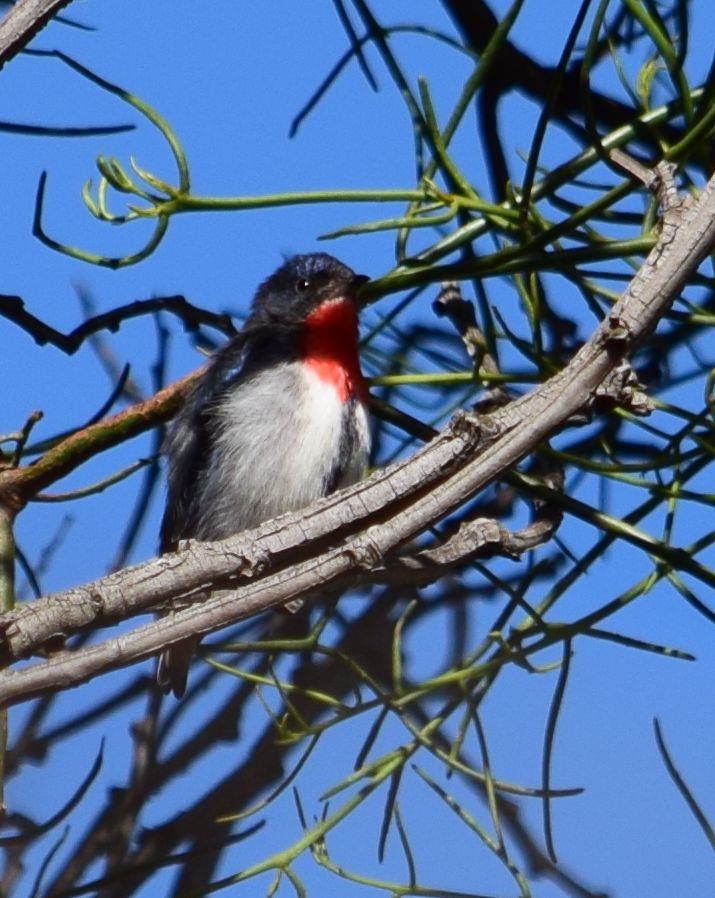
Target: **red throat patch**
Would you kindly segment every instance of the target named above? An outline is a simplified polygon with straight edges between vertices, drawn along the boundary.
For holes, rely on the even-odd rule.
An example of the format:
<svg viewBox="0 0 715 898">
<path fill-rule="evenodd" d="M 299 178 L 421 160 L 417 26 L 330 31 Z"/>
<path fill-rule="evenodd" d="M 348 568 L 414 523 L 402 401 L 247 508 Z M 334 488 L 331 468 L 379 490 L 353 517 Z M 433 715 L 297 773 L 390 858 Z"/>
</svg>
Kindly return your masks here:
<svg viewBox="0 0 715 898">
<path fill-rule="evenodd" d="M 321 379 L 334 387 L 341 401 L 345 402 L 353 396 L 363 402 L 367 401 L 367 388 L 360 369 L 358 353 L 358 321 L 356 309 L 351 301 L 347 299 L 325 301 L 306 318 L 301 346 L 302 361 Z"/>
</svg>

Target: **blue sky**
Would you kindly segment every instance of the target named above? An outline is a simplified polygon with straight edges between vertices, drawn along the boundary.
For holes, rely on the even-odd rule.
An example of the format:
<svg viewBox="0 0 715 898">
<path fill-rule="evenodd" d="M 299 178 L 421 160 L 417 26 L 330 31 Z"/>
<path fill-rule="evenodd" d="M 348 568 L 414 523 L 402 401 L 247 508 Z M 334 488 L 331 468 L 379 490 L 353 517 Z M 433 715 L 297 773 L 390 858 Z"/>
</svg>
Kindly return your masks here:
<svg viewBox="0 0 715 898">
<path fill-rule="evenodd" d="M 356 66 L 350 65 L 292 141 L 287 138 L 291 120 L 347 45 L 330 2 L 244 5 L 239 18 L 229 0 L 200 4 L 186 0 L 125 1 L 121 4 L 74 3 L 67 12 L 98 29 L 91 33 L 52 24 L 32 46 L 63 49 L 102 76 L 138 94 L 165 115 L 185 145 L 196 193 L 225 195 L 274 193 L 296 189 L 414 186 L 414 165 L 409 119 L 378 58 L 370 54 L 382 90 L 373 94 Z M 0 136 L 2 148 L 0 233 L 5 254 L 2 291 L 21 295 L 30 310 L 59 329 L 69 330 L 82 320 L 76 288 L 88 290 L 100 312 L 135 299 L 178 293 L 213 310 L 244 313 L 255 286 L 288 253 L 325 249 L 371 277 L 389 270 L 394 260 L 392 236 L 379 234 L 319 243 L 318 236 L 344 224 L 377 218 L 374 208 L 323 205 L 175 218 L 159 251 L 141 265 L 117 271 L 100 269 L 52 252 L 31 237 L 34 193 L 41 170 L 48 171 L 45 225 L 55 239 L 112 255 L 138 249 L 147 233 L 142 223 L 118 229 L 93 222 L 79 195 L 99 153 L 137 161 L 160 176 L 173 177 L 172 161 L 155 133 L 131 110 L 53 60 L 20 56 L 2 71 L 0 119 L 58 125 L 136 123 L 132 133 L 79 140 Z M 708 845 L 664 770 L 652 736 L 652 717 L 661 718 L 669 745 L 694 792 L 715 817 L 712 768 L 715 745 L 713 691 L 715 653 L 708 625 L 663 584 L 617 617 L 618 631 L 691 650 L 698 658 L 694 665 L 626 650 L 610 643 L 578 641 L 556 745 L 554 783 L 586 786 L 585 795 L 557 803 L 554 813 L 558 853 L 569 870 L 616 896 L 709 896 L 715 871 Z M 88 345 L 70 358 L 51 348 L 36 348 L 28 337 L 1 322 L 3 392 L 0 432 L 14 431 L 36 407 L 46 412 L 36 438 L 90 418 L 112 387 Z M 136 477 L 75 506 L 33 505 L 19 519 L 17 533 L 22 550 L 36 562 L 67 511 L 76 517 L 41 586 L 50 592 L 103 575 L 140 485 Z M 425 882 L 499 895 L 513 895 L 512 882 L 475 839 L 473 846 L 420 780 L 405 782 L 402 806 Z M 557 673 L 537 677 L 517 668 L 506 673 L 482 709 L 495 771 L 501 778 L 538 785 L 545 720 Z M 67 799 L 105 736 L 107 759 L 95 789 L 98 795 L 125 777 L 130 725 L 140 706 L 61 744 L 49 764 L 25 769 L 8 790 L 9 806 L 43 817 Z M 394 42 L 411 78 L 427 74 L 438 113 L 445 120 L 470 69 L 469 60 L 415 35 Z M 336 833 L 328 843 L 344 866 L 387 878 L 404 876 L 397 844 L 391 844 L 382 870 L 375 859 L 379 800 L 373 799 L 351 826 Z M 561 609 L 565 617 L 612 597 L 650 567 L 636 549 L 616 548 L 572 590 Z M 528 0 L 514 32 L 517 43 L 546 63 L 556 60 L 577 5 L 566 0 L 546 4 Z M 322 746 L 302 786 L 305 805 L 317 814 L 319 793 L 348 772 L 367 727 L 363 720 L 344 727 Z M 288 796 L 275 807 L 270 829 L 224 861 L 223 876 L 297 839 L 300 827 Z M 111 339 L 111 348 L 147 394 L 156 347 L 152 329 L 143 321 L 125 324 Z M 221 745 L 173 791 L 153 803 L 144 824 L 150 827 L 231 762 L 240 745 Z M 538 110 L 519 96 L 505 101 L 503 113 L 513 171 L 522 173 L 519 154 L 528 151 Z M 148 435 L 93 461 L 62 483 L 62 490 L 85 485 L 152 451 Z M 385 22 L 418 21 L 453 32 L 439 3 L 396 1 L 375 6 Z M 712 37 L 707 0 L 693 3 L 691 80 L 700 81 L 710 64 Z M 410 649 L 435 671 L 441 664 L 447 625 L 438 618 L 416 635 Z M 168 375 L 175 378 L 202 362 L 190 340 L 175 323 Z M 298 866 L 311 894 L 366 894 L 355 886 L 329 879 L 307 859 Z M 455 152 L 481 191 L 489 192 L 468 124 L 455 142 Z M 158 496 L 131 561 L 153 555 L 162 501 Z M 545 148 L 543 162 L 556 165 L 574 152 L 571 140 L 554 128 Z M 61 698 L 54 715 L 105 693 L 108 677 Z M 585 524 L 569 523 L 561 535 L 575 554 L 594 537 Z M 490 300 L 514 313 L 514 295 L 507 283 L 490 283 Z M 676 523 L 680 542 L 705 526 L 706 509 Z M 91 795 L 76 811 L 73 838 L 92 817 Z M 365 316 L 368 328 L 398 300 L 391 296 Z M 475 816 L 488 823 L 488 811 L 473 795 L 461 792 Z M 540 806 L 526 802 L 523 817 L 539 833 Z M 678 401 L 696 410 L 702 398 L 684 387 Z M 168 874 L 160 875 L 139 894 L 160 894 Z M 474 602 L 473 639 L 488 621 Z M 601 86 L 619 93 L 612 71 L 603 68 Z M 534 890 L 543 898 L 561 893 L 544 880 Z M 405 735 L 390 729 L 377 751 Z M 417 314 L 428 315 L 430 296 Z"/>
</svg>

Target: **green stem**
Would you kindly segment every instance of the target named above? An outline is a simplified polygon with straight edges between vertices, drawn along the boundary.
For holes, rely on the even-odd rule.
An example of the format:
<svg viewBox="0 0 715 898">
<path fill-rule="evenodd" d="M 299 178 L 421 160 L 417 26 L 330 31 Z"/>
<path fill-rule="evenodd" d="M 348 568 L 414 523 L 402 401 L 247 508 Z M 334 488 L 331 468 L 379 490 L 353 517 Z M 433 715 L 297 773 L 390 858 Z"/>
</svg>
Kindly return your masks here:
<svg viewBox="0 0 715 898">
<path fill-rule="evenodd" d="M 306 830 L 303 836 L 291 846 L 252 866 L 239 873 L 214 882 L 205 890 L 204 894 L 241 882 L 273 869 L 285 869 L 308 848 L 319 842 L 325 835 L 375 791 L 402 763 L 401 753 L 372 776 L 370 782 L 344 803 L 332 814 L 326 818 L 317 822 L 312 828 Z"/>
<path fill-rule="evenodd" d="M 520 383 L 535 383 L 539 381 L 535 375 L 527 374 L 514 375 L 485 372 L 481 371 L 468 371 L 418 373 L 385 375 L 369 378 L 369 386 L 390 386 L 409 385 L 438 386 L 477 382 L 490 383 Z"/>
<path fill-rule="evenodd" d="M 163 203 L 157 204 L 151 215 L 189 211 L 231 211 L 266 208 L 303 204 L 342 202 L 384 202 L 407 201 L 427 201 L 431 198 L 428 190 L 419 188 L 391 189 L 326 190 L 291 192 L 271 195 L 215 197 L 190 194 L 179 194 Z"/>
</svg>

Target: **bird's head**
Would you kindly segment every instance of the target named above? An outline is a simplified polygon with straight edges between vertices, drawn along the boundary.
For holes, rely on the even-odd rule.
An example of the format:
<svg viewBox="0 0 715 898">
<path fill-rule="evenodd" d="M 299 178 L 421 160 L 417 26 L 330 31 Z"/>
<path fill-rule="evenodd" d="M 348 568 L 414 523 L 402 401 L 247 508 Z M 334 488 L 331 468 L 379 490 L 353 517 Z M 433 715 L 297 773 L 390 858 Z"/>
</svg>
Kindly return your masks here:
<svg viewBox="0 0 715 898">
<path fill-rule="evenodd" d="M 318 253 L 292 256 L 275 272 L 260 285 L 253 302 L 252 315 L 255 319 L 280 323 L 294 323 L 305 322 L 314 315 L 329 311 L 332 305 L 349 304 L 352 308 L 357 308 L 357 294 L 360 287 L 369 280 L 366 276 L 356 274 L 348 267 L 328 254 Z"/>
</svg>

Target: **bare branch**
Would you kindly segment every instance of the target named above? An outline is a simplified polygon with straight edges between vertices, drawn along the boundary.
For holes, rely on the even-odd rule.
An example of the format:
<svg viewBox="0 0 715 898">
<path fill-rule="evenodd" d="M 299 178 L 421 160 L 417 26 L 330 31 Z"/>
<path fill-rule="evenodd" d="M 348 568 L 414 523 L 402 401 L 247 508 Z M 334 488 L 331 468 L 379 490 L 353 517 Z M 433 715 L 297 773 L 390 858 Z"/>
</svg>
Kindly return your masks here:
<svg viewBox="0 0 715 898">
<path fill-rule="evenodd" d="M 31 41 L 34 36 L 64 7 L 68 5 L 71 0 L 18 0 L 7 13 L 0 23 L 0 69 Z"/>
<path fill-rule="evenodd" d="M 229 336 L 236 332 L 228 314 L 218 314 L 194 305 L 179 295 L 135 301 L 98 315 L 89 318 L 67 334 L 60 332 L 26 310 L 23 300 L 19 296 L 0 295 L 0 315 L 22 328 L 40 345 L 52 344 L 67 354 L 74 354 L 87 338 L 102 330 L 116 332 L 122 323 L 133 318 L 163 311 L 176 315 L 187 328 L 195 329 L 202 324 L 208 325 Z"/>
<path fill-rule="evenodd" d="M 697 200 L 672 198 L 670 170 L 659 168 L 660 196 L 667 203 L 659 241 L 611 313 L 564 370 L 527 395 L 488 416 L 458 415 L 442 433 L 407 461 L 394 464 L 363 483 L 327 498 L 301 513 L 286 516 L 218 544 L 189 543 L 184 550 L 117 573 L 99 581 L 43 599 L 0 618 L 4 639 L 3 654 L 8 661 L 31 653 L 52 637 L 123 619 L 174 598 L 200 595 L 218 589 L 205 601 L 126 634 L 74 652 L 66 651 L 25 670 L 0 674 L 0 701 L 13 703 L 50 690 L 76 685 L 102 672 L 134 663 L 189 635 L 203 634 L 321 589 L 347 586 L 379 568 L 400 545 L 422 532 L 508 470 L 583 408 L 628 352 L 649 334 L 715 243 L 715 178 Z"/>
<path fill-rule="evenodd" d="M 177 411 L 191 386 L 201 373 L 200 369 L 189 374 L 145 400 L 105 420 L 100 421 L 72 434 L 54 446 L 34 464 L 20 468 L 0 470 L 0 505 L 16 513 L 41 490 L 68 474 L 80 465 L 100 452 L 117 445 L 171 418 Z"/>
</svg>

